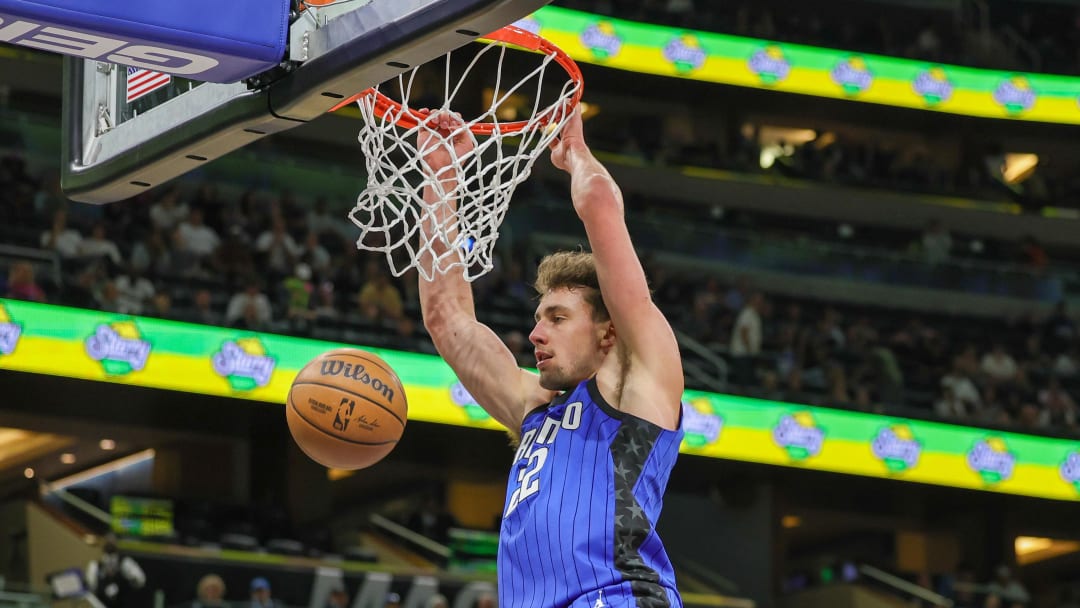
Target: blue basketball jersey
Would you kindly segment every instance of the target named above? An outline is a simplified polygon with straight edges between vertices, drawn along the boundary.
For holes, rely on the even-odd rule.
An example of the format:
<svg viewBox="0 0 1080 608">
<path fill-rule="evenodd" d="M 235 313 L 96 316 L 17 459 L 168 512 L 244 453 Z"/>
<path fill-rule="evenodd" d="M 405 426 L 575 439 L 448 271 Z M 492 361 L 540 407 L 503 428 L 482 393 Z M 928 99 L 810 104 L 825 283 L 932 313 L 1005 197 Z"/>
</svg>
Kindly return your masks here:
<svg viewBox="0 0 1080 608">
<path fill-rule="evenodd" d="M 521 440 L 510 474 L 502 521 L 498 557 L 499 608 L 530 608 L 681 607 L 672 565 L 654 528 L 662 507 L 662 497 L 683 436 L 682 430 L 670 431 L 615 409 L 604 401 L 592 378 L 524 417 Z"/>
</svg>

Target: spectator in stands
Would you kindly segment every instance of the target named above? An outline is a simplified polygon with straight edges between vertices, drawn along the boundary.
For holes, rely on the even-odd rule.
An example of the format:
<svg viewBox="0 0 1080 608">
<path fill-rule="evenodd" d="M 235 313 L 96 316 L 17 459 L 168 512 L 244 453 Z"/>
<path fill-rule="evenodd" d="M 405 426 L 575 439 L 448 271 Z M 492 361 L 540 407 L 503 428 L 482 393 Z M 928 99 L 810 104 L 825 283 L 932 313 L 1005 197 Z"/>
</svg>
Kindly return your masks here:
<svg viewBox="0 0 1080 608">
<path fill-rule="evenodd" d="M 188 215 L 186 221 L 180 223 L 177 228 L 180 239 L 177 248 L 192 254 L 200 261 L 210 257 L 221 244 L 221 239 L 215 231 L 204 223 L 203 212 L 199 209 L 193 209 Z"/>
<path fill-rule="evenodd" d="M 100 284 L 100 288 L 95 292 L 94 296 L 99 310 L 110 312 L 120 313 L 121 304 L 120 295 L 114 280 L 110 279 L 106 279 Z"/>
<path fill-rule="evenodd" d="M 131 592 L 145 586 L 146 578 L 142 569 L 133 558 L 118 551 L 116 535 L 109 533 L 104 538 L 101 557 L 88 563 L 85 575 L 88 588 L 106 608 L 137 608 L 131 598 Z"/>
<path fill-rule="evenodd" d="M 744 276 L 738 276 L 734 285 L 728 289 L 724 296 L 723 303 L 724 307 L 733 314 L 736 314 L 745 308 L 750 291 L 749 280 Z"/>
<path fill-rule="evenodd" d="M 192 299 L 192 309 L 182 316 L 182 320 L 207 325 L 222 325 L 223 321 L 222 315 L 213 309 L 212 302 L 212 295 L 210 291 L 204 288 L 196 291 Z"/>
<path fill-rule="evenodd" d="M 316 294 L 316 302 L 314 311 L 316 318 L 326 320 L 337 319 L 340 315 L 336 305 L 334 284 L 329 281 L 322 281 L 319 285 Z"/>
<path fill-rule="evenodd" d="M 260 281 L 253 276 L 246 282 L 244 290 L 234 295 L 229 302 L 225 316 L 225 325 L 229 327 L 237 327 L 250 330 L 263 330 L 272 322 L 272 308 L 269 300 L 266 295 L 262 293 Z"/>
<path fill-rule="evenodd" d="M 1068 429 L 1075 429 L 1077 425 L 1077 414 L 1078 406 L 1068 392 L 1062 387 L 1060 379 L 1056 376 L 1051 376 L 1045 389 L 1039 391 L 1037 397 L 1038 402 L 1042 409 L 1039 413 L 1039 426 L 1045 428 Z"/>
<path fill-rule="evenodd" d="M 4 293 L 4 297 L 21 300 L 40 302 L 47 302 L 47 297 L 44 291 L 36 282 L 34 266 L 29 261 L 16 261 L 10 266 Z"/>
<path fill-rule="evenodd" d="M 403 304 L 400 292 L 390 281 L 385 269 L 374 260 L 369 260 L 366 266 L 367 281 L 358 295 L 358 303 L 361 315 L 372 321 L 388 321 L 395 322 L 403 316 Z"/>
<path fill-rule="evenodd" d="M 958 355 L 953 358 L 953 363 L 951 371 L 941 378 L 940 384 L 943 389 L 947 388 L 952 390 L 953 396 L 964 404 L 965 410 L 969 413 L 976 413 L 982 405 L 981 396 L 971 377 L 969 364 L 965 362 L 965 355 Z"/>
<path fill-rule="evenodd" d="M 122 261 L 118 247 L 112 240 L 107 237 L 105 223 L 98 222 L 93 226 L 90 236 L 81 241 L 77 249 L 79 256 L 85 258 L 105 258 L 115 266 L 121 265 Z"/>
<path fill-rule="evenodd" d="M 447 599 L 444 595 L 436 593 L 429 598 L 428 599 L 425 604 L 425 608 L 449 608 L 449 603 Z"/>
<path fill-rule="evenodd" d="M 719 281 L 716 277 L 708 277 L 703 287 L 697 291 L 693 299 L 693 318 L 695 326 L 700 330 L 696 336 L 704 341 L 708 341 L 713 338 L 716 331 L 717 320 L 724 307 L 724 299 Z M 734 312 L 740 312 L 741 308 Z"/>
<path fill-rule="evenodd" d="M 935 403 L 934 408 L 935 414 L 942 418 L 953 420 L 966 420 L 969 416 L 969 407 L 966 402 L 957 397 L 955 390 L 950 386 L 943 386 L 941 395 Z"/>
<path fill-rule="evenodd" d="M 251 581 L 250 588 L 250 608 L 278 608 L 279 605 L 272 599 L 271 587 L 267 579 L 263 577 L 256 577 Z"/>
<path fill-rule="evenodd" d="M 1078 352 L 1077 345 L 1073 344 L 1068 351 L 1062 353 L 1054 360 L 1052 368 L 1053 373 L 1060 377 L 1070 377 L 1075 376 L 1080 369 L 1080 357 L 1078 357 Z"/>
<path fill-rule="evenodd" d="M 326 277 L 330 269 L 331 261 L 331 256 L 325 247 L 320 243 L 318 233 L 309 230 L 299 256 L 300 261 L 309 265 L 316 277 Z"/>
<path fill-rule="evenodd" d="M 308 327 L 310 321 L 314 319 L 315 315 L 311 305 L 314 286 L 311 280 L 311 269 L 307 264 L 301 263 L 296 265 L 293 275 L 285 279 L 282 283 L 282 287 L 285 292 L 287 301 L 286 316 L 291 326 L 295 329 L 303 329 Z"/>
<path fill-rule="evenodd" d="M 223 579 L 219 576 L 215 574 L 207 574 L 200 579 L 197 585 L 196 596 L 197 599 L 193 602 L 191 608 L 231 608 L 228 602 L 224 600 L 226 593 L 226 587 Z"/>
<path fill-rule="evenodd" d="M 73 258 L 79 256 L 79 247 L 83 237 L 78 231 L 68 227 L 67 222 L 68 212 L 62 208 L 54 211 L 51 228 L 40 235 L 40 247 L 58 252 L 62 258 Z"/>
<path fill-rule="evenodd" d="M 113 282 L 118 294 L 117 312 L 124 314 L 141 315 L 152 302 L 157 292 L 153 284 L 143 276 L 141 271 L 133 265 L 129 264 L 123 273 L 116 277 Z"/>
<path fill-rule="evenodd" d="M 150 219 L 155 229 L 163 233 L 169 233 L 189 216 L 189 207 L 180 201 L 180 189 L 174 186 L 169 188 L 164 192 L 159 200 L 150 207 L 149 212 Z"/>
<path fill-rule="evenodd" d="M 154 229 L 144 235 L 131 249 L 130 264 L 141 273 L 153 277 L 157 277 L 168 272 L 172 264 L 171 252 L 162 231 Z"/>
<path fill-rule="evenodd" d="M 330 590 L 326 604 L 326 608 L 348 608 L 349 597 L 347 591 L 342 583 L 335 583 L 333 587 Z"/>
<path fill-rule="evenodd" d="M 278 277 L 283 277 L 290 274 L 297 259 L 303 251 L 296 243 L 286 230 L 285 219 L 279 215 L 272 218 L 270 228 L 259 235 L 255 242 L 255 248 L 263 257 L 265 268 Z"/>
<path fill-rule="evenodd" d="M 146 314 L 157 318 L 170 319 L 174 318 L 172 307 L 172 299 L 168 293 L 162 292 L 157 292 L 153 297 L 151 301 L 150 306 Z"/>
<path fill-rule="evenodd" d="M 934 219 L 928 222 L 922 236 L 922 249 L 924 257 L 927 263 L 934 265 L 940 264 L 948 260 L 951 254 L 952 244 L 951 235 L 940 220 Z"/>
<path fill-rule="evenodd" d="M 757 358 L 761 353 L 762 331 L 762 321 L 761 314 L 765 305 L 764 296 L 759 292 L 755 292 L 750 295 L 742 309 L 739 313 L 732 330 L 729 351 L 731 356 L 732 372 L 732 380 L 737 386 L 746 387 L 756 384 L 755 363 Z"/>
<path fill-rule="evenodd" d="M 241 227 L 233 226 L 228 228 L 223 241 L 216 251 L 211 262 L 216 272 L 229 282 L 235 281 L 254 273 L 256 269 L 251 243 Z"/>
<path fill-rule="evenodd" d="M 1003 342 L 995 341 L 990 351 L 983 355 L 980 365 L 980 371 L 991 383 L 1012 384 L 1019 381 L 1020 369 L 1016 362 L 1006 351 Z"/>
<path fill-rule="evenodd" d="M 995 578 L 987 586 L 987 591 L 988 595 L 995 595 L 999 597 L 1004 605 L 1012 605 L 1014 604 L 1025 605 L 1029 603 L 1031 599 L 1030 594 L 1021 582 L 1013 576 L 1012 570 L 1008 566 L 1000 565 L 995 571 Z"/>
<path fill-rule="evenodd" d="M 1052 313 L 1045 323 L 1043 332 L 1045 349 L 1055 355 L 1067 350 L 1077 340 L 1077 330 L 1076 325 L 1068 314 L 1065 301 L 1058 301 Z"/>
<path fill-rule="evenodd" d="M 401 598 L 399 594 L 394 592 L 390 592 L 387 597 L 385 603 L 384 608 L 400 608 L 401 602 Z"/>
<path fill-rule="evenodd" d="M 343 238 L 347 236 L 346 223 L 338 215 L 330 213 L 328 208 L 329 206 L 325 197 L 318 197 L 315 202 L 312 209 L 308 213 L 306 217 L 306 224 L 309 231 L 320 237 L 329 236 L 336 238 Z"/>
<path fill-rule="evenodd" d="M 496 597 L 492 594 L 483 594 L 477 599 L 475 608 L 496 608 Z"/>
</svg>

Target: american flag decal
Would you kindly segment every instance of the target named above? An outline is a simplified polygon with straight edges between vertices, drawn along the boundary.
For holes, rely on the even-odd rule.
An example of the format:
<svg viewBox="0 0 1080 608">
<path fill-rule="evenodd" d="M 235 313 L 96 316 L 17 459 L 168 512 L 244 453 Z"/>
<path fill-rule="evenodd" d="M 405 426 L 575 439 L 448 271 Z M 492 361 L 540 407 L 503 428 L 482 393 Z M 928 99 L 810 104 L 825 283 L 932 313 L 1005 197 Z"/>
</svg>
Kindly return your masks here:
<svg viewBox="0 0 1080 608">
<path fill-rule="evenodd" d="M 145 95 L 170 83 L 171 79 L 171 75 L 140 68 L 127 67 L 126 101 L 129 103 Z"/>
</svg>

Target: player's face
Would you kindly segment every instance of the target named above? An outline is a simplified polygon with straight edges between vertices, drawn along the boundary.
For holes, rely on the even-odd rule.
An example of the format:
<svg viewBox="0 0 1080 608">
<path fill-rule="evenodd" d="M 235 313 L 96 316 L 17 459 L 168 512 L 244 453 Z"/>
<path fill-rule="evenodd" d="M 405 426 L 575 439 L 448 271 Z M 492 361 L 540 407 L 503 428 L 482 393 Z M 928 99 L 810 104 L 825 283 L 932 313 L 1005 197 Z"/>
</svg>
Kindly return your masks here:
<svg viewBox="0 0 1080 608">
<path fill-rule="evenodd" d="M 591 306 L 584 300 L 581 289 L 560 288 L 552 290 L 542 296 L 536 311 L 536 325 L 528 338 L 534 346 L 541 387 L 550 390 L 568 390 L 594 375 L 614 341 L 609 321 L 598 322 L 593 319 Z"/>
</svg>

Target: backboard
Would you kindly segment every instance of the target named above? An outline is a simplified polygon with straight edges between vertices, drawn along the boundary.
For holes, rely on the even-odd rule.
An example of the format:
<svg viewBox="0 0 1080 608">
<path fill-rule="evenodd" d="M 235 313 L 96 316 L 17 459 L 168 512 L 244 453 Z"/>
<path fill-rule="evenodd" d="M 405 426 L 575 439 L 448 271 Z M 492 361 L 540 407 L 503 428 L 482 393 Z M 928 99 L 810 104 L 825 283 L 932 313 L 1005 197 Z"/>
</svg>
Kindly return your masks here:
<svg viewBox="0 0 1080 608">
<path fill-rule="evenodd" d="M 84 58 L 64 57 L 62 186 L 71 199 L 91 203 L 105 203 L 129 198 L 268 135 L 294 128 L 323 115 L 348 96 L 392 78 L 415 65 L 423 64 L 537 10 L 549 0 L 342 0 L 290 13 L 287 54 L 275 68 L 239 82 L 221 84 L 152 75 L 131 68 Z"/>
</svg>

